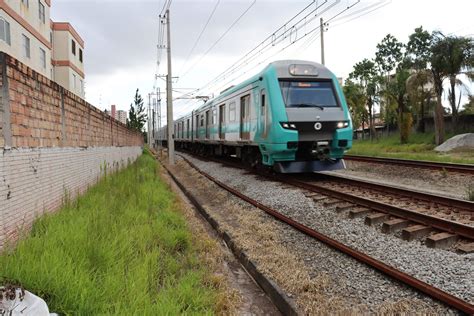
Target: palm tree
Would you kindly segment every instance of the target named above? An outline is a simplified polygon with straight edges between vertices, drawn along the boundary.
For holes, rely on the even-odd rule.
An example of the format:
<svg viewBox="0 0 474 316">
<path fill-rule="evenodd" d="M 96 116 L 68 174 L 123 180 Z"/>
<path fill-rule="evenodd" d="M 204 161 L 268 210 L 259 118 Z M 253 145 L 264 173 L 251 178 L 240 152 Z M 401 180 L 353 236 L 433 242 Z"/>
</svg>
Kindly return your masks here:
<svg viewBox="0 0 474 316">
<path fill-rule="evenodd" d="M 375 67 L 375 63 L 373 61 L 366 59 L 354 64 L 354 70 L 349 74 L 349 78 L 358 80 L 359 85 L 363 87 L 366 97 L 366 104 L 368 111 L 369 121 L 370 137 L 371 141 L 376 135 L 375 129 L 373 107 L 377 100 L 377 91 L 378 79 Z"/>
<path fill-rule="evenodd" d="M 418 113 L 417 118 L 417 130 L 422 133 L 426 132 L 425 131 L 425 114 L 431 102 L 431 97 L 433 94 L 433 76 L 430 70 L 426 69 L 422 69 L 414 71 L 408 78 L 406 84 L 406 88 L 408 95 Z"/>
<path fill-rule="evenodd" d="M 434 43 L 431 49 L 432 54 L 430 62 L 434 81 L 434 85 L 437 96 L 437 105 L 435 111 L 435 123 L 439 123 L 443 120 L 441 98 L 443 91 L 443 83 L 448 78 L 450 87 L 448 91 L 448 95 L 453 117 L 453 126 L 456 126 L 458 115 L 459 104 L 456 104 L 456 96 L 455 87 L 461 83 L 458 77 L 461 74 L 466 74 L 470 80 L 474 75 L 472 69 L 474 66 L 474 42 L 471 38 L 452 36 L 445 36 L 439 32 L 434 32 Z M 441 135 L 436 135 L 436 143 L 438 144 L 444 141 L 444 127 Z"/>
</svg>

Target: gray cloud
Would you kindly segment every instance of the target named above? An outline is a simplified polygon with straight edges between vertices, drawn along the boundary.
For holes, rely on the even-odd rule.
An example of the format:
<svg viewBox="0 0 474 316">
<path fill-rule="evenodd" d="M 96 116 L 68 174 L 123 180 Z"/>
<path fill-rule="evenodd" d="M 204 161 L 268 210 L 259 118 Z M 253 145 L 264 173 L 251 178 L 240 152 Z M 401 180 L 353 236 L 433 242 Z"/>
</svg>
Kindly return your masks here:
<svg viewBox="0 0 474 316">
<path fill-rule="evenodd" d="M 55 0 L 52 5 L 52 18 L 56 21 L 70 21 L 85 41 L 85 66 L 88 75 L 110 73 L 119 68 L 128 68 L 156 60 L 156 48 L 158 33 L 158 15 L 161 10 L 161 4 L 153 1 L 91 1 Z M 256 3 L 251 9 L 215 48 L 209 54 L 205 60 L 212 59 L 212 54 L 218 53 L 224 55 L 239 55 L 250 49 L 282 23 L 290 14 L 295 13 L 307 2 L 264 2 Z M 171 7 L 172 43 L 173 60 L 184 60 L 188 55 L 194 42 L 205 23 L 216 1 L 174 1 Z M 245 9 L 251 4 L 251 0 L 243 1 L 222 1 L 195 51 L 194 56 L 204 53 Z"/>
</svg>

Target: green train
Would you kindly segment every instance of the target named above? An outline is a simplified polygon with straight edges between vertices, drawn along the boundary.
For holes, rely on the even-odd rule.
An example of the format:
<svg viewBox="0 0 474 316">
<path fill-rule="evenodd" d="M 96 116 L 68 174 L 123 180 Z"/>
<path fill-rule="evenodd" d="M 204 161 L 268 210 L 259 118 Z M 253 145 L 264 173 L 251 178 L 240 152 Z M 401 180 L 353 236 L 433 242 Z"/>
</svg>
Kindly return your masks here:
<svg viewBox="0 0 474 316">
<path fill-rule="evenodd" d="M 174 121 L 174 138 L 176 147 L 208 155 L 237 157 L 247 164 L 268 166 L 281 173 L 298 173 L 341 169 L 345 167 L 342 159 L 346 150 L 351 149 L 353 130 L 350 114 L 341 87 L 335 75 L 323 65 L 308 61 L 285 60 L 272 62 L 256 75 L 240 84 L 227 88 L 216 97 L 190 113 Z M 159 131 L 157 136 L 159 140 L 166 142 L 166 127 Z"/>
</svg>

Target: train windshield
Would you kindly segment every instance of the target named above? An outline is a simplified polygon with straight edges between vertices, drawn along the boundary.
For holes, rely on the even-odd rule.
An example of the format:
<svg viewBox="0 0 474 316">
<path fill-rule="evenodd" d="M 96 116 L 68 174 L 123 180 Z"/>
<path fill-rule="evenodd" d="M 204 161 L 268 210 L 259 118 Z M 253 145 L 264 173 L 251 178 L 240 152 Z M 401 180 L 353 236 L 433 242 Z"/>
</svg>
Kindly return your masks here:
<svg viewBox="0 0 474 316">
<path fill-rule="evenodd" d="M 287 107 L 314 107 L 322 109 L 322 110 L 327 107 L 338 107 L 338 103 L 335 95 L 333 86 L 331 81 L 300 81 L 280 80 L 280 85 L 284 102 Z"/>
</svg>

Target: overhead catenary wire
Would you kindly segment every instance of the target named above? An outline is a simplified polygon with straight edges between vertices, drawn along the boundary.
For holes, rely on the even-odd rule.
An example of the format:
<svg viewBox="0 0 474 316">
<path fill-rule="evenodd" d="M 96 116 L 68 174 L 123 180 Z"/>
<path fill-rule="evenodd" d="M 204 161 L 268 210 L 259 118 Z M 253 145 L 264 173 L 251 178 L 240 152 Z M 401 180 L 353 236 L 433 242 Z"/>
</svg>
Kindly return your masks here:
<svg viewBox="0 0 474 316">
<path fill-rule="evenodd" d="M 295 15 L 262 41 L 245 55 L 229 67 L 216 77 L 194 92 L 199 92 L 205 87 L 209 86 L 212 82 L 223 80 L 228 76 L 239 70 L 242 65 L 248 63 L 249 60 L 260 54 L 269 47 L 272 47 L 289 37 L 291 32 L 300 27 L 299 24 L 304 21 L 303 26 L 315 19 L 316 17 L 325 12 L 341 1 L 342 0 L 337 0 L 320 12 L 316 13 L 314 17 L 311 18 L 309 22 L 305 20 L 329 1 L 325 0 L 322 4 L 318 5 L 308 13 L 290 26 L 287 25 L 305 12 L 315 1 L 306 6 Z M 276 35 L 280 30 L 283 30 L 282 34 Z"/>
<path fill-rule="evenodd" d="M 291 47 L 295 43 L 299 42 L 304 38 L 308 39 L 300 46 L 305 49 L 319 37 L 319 33 L 314 32 L 319 29 L 319 25 L 308 32 L 305 32 L 302 36 L 298 36 L 291 40 L 291 28 L 298 30 L 306 27 L 309 22 L 307 20 L 310 14 L 306 14 L 296 23 L 288 27 L 289 22 L 304 14 L 308 7 L 312 5 L 315 1 L 312 2 L 277 30 L 271 34 L 253 49 L 251 50 L 220 74 L 216 77 L 198 89 L 184 94 L 181 96 L 192 95 L 202 91 L 206 88 L 209 90 L 214 87 L 218 87 L 213 91 L 218 91 L 218 88 L 224 87 L 230 82 L 250 71 L 251 70 L 241 71 L 253 64 L 253 69 L 267 60 Z M 342 21 L 338 25 L 348 22 L 378 9 L 388 4 L 384 1 L 373 4 L 351 13 L 344 15 L 344 12 L 347 12 L 361 1 L 358 1 L 348 6 L 331 17 L 326 21 Z M 266 55 L 277 46 L 281 43 L 290 36 L 290 43 L 274 53 L 268 56 Z M 315 17 L 327 11 L 341 1 L 336 1 L 314 15 L 310 21 L 314 20 Z M 353 16 L 356 14 L 360 14 L 353 19 L 346 21 L 347 17 Z M 325 0 L 321 5 L 317 5 L 317 10 L 329 1 Z M 281 34 L 275 35 L 278 31 L 283 29 L 284 30 Z M 216 85 L 221 81 L 227 81 L 224 84 Z M 300 24 L 304 19 L 304 25 Z M 238 71 L 239 75 L 233 75 Z"/>
<path fill-rule="evenodd" d="M 219 6 L 221 0 L 217 0 L 205 24 L 198 36 L 184 62 L 182 67 L 180 68 L 182 69 L 186 66 L 190 57 L 191 56 L 205 31 L 216 11 L 218 6 Z M 181 70 L 177 72 L 181 74 Z"/>
<path fill-rule="evenodd" d="M 257 0 L 253 0 L 251 4 L 247 7 L 245 11 L 241 13 L 241 14 L 221 35 L 204 53 L 204 54 L 200 56 L 200 58 L 187 69 L 181 76 L 182 77 L 184 76 L 202 60 L 219 42 L 229 33 L 232 29 L 249 11 L 255 4 Z"/>
<path fill-rule="evenodd" d="M 284 32 L 273 38 L 271 42 L 267 44 L 260 48 L 261 44 L 257 45 L 257 47 L 249 52 L 246 59 L 236 62 L 233 66 L 229 67 L 227 72 L 225 71 L 207 83 L 202 87 L 195 92 L 201 91 L 205 87 L 213 87 L 216 83 L 216 82 L 224 80 L 236 72 L 241 70 L 241 67 L 248 66 L 250 60 L 254 61 L 255 58 L 260 58 L 265 52 L 265 50 L 271 49 L 282 42 L 289 37 L 291 43 L 291 36 L 292 32 L 297 32 L 298 29 L 304 26 L 308 23 L 316 19 L 316 17 L 326 12 L 340 2 L 340 0 L 337 0 L 312 17 L 302 25 L 298 26 L 298 25 L 314 12 L 318 9 L 324 5 L 329 1 L 324 1 L 321 5 L 317 7 L 300 19 L 294 24 L 291 27 L 284 29 Z M 306 38 L 307 33 L 302 36 Z M 283 27 L 280 27 L 279 30 L 283 29 Z M 270 35 L 267 39 L 272 37 Z M 275 32 L 271 35 L 273 35 L 277 32 Z M 261 43 L 265 43 L 265 40 Z M 285 23 L 286 26 L 288 23 Z"/>
<path fill-rule="evenodd" d="M 306 33 L 302 36 L 281 49 L 276 52 L 273 54 L 265 58 L 258 63 L 253 67 L 255 67 L 260 65 L 269 59 L 280 53 L 284 51 L 288 48 L 301 40 L 307 36 L 315 32 L 320 29 L 319 25 Z M 231 82 L 237 78 L 248 72 L 250 70 L 247 70 L 235 77 L 228 81 L 228 82 L 217 87 L 217 91 L 218 90 L 226 86 Z M 342 12 L 347 11 L 347 8 L 346 8 L 329 19 L 327 20 L 330 20 L 337 16 L 339 16 Z M 319 33 L 315 33 L 317 34 L 314 39 L 308 41 L 313 41 L 317 39 L 319 37 Z M 369 11 L 371 12 L 375 9 L 373 9 Z"/>
</svg>

